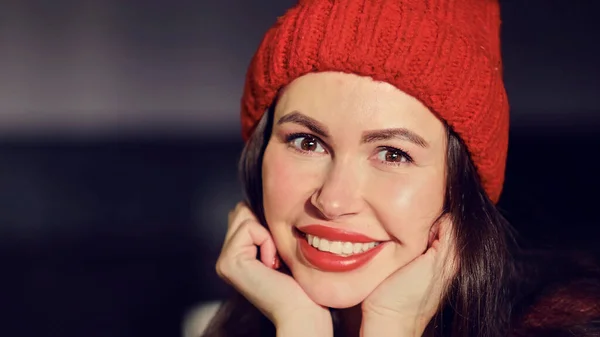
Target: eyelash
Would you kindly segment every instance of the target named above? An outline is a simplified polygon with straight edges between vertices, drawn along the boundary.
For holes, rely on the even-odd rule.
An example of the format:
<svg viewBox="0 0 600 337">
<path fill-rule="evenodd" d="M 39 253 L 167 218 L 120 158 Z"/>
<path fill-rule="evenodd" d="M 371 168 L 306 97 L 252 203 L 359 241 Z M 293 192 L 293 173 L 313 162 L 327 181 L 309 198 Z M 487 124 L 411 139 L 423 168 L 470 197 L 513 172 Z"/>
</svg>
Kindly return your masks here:
<svg viewBox="0 0 600 337">
<path fill-rule="evenodd" d="M 320 144 L 320 146 L 328 153 L 327 147 L 323 144 L 324 142 L 319 138 L 313 135 L 305 133 L 293 133 L 286 136 L 285 139 L 288 146 L 294 150 L 304 154 L 310 154 L 314 152 L 301 149 L 295 146 L 292 142 L 300 138 L 307 138 L 311 139 Z M 386 165 L 395 166 L 399 166 L 403 164 L 412 163 L 414 162 L 412 158 L 408 152 L 394 147 L 386 146 L 382 146 L 377 148 L 379 154 L 382 151 L 386 151 L 395 152 L 406 160 L 406 162 L 391 162 L 383 160 L 377 160 Z"/>
<path fill-rule="evenodd" d="M 285 139 L 288 146 L 294 150 L 304 154 L 310 154 L 314 152 L 315 151 L 309 151 L 301 149 L 297 147 L 292 142 L 300 138 L 307 138 L 312 139 L 323 147 L 326 152 L 328 150 L 327 149 L 323 144 L 322 140 L 317 137 L 310 134 L 302 133 L 293 133 L 286 136 Z"/>
<path fill-rule="evenodd" d="M 396 153 L 402 157 L 407 161 L 405 162 L 391 162 L 378 160 L 381 162 L 386 165 L 397 166 L 399 166 L 403 164 L 408 164 L 413 163 L 413 160 L 409 153 L 400 149 L 394 147 L 384 146 L 378 148 L 378 153 L 385 150 Z"/>
</svg>

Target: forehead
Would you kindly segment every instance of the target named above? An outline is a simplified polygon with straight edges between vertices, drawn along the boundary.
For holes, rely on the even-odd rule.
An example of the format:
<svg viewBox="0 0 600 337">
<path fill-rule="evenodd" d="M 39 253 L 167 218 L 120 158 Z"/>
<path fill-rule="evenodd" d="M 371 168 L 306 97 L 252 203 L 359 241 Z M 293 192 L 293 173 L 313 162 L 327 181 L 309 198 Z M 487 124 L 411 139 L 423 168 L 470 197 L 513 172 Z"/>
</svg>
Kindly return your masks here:
<svg viewBox="0 0 600 337">
<path fill-rule="evenodd" d="M 426 138 L 432 140 L 441 134 L 445 134 L 443 123 L 425 106 L 415 98 L 405 93 L 388 83 L 375 81 L 370 78 L 350 74 L 334 72 L 321 72 L 308 74 L 298 78 L 291 83 L 282 91 L 275 110 L 275 120 L 286 114 L 293 112 L 299 112 L 315 119 L 329 127 L 334 134 L 336 130 L 346 133 L 393 128 L 408 128 Z"/>
</svg>

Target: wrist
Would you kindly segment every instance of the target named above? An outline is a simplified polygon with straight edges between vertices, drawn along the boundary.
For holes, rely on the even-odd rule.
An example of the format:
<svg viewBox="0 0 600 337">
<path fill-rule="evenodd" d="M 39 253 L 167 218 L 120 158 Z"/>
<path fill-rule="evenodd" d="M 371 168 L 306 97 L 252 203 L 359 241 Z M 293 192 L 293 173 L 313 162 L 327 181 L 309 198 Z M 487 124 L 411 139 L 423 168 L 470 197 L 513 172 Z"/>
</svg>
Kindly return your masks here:
<svg viewBox="0 0 600 337">
<path fill-rule="evenodd" d="M 377 336 L 386 337 L 390 336 L 411 337 L 421 337 L 426 327 L 427 323 L 424 324 L 415 318 L 411 319 L 405 318 L 370 315 L 363 315 L 360 333 L 360 337 L 373 337 Z"/>
<path fill-rule="evenodd" d="M 333 337 L 333 323 L 330 315 L 328 312 L 327 315 L 317 316 L 312 315 L 308 316 L 304 316 L 298 315 L 284 320 L 280 320 L 275 323 L 277 337 L 315 336 L 316 337 Z"/>
</svg>

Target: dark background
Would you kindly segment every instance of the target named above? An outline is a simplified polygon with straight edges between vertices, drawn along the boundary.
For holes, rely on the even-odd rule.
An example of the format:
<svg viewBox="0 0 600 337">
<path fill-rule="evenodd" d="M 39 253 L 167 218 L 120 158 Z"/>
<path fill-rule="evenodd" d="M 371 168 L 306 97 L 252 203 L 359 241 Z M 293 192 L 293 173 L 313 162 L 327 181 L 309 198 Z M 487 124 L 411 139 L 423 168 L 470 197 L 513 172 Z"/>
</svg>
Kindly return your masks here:
<svg viewBox="0 0 600 337">
<path fill-rule="evenodd" d="M 242 146 L 237 118 L 245 68 L 266 29 L 291 4 L 291 0 L 151 1 L 1 1 L 0 6 L 0 260 L 3 270 L 0 279 L 0 336 L 178 336 L 184 313 L 202 301 L 220 299 L 226 290 L 214 274 L 213 266 L 225 231 L 227 211 L 241 198 L 235 167 Z M 597 157 L 600 147 L 600 54 L 597 15 L 599 6 L 592 1 L 503 0 L 503 50 L 506 84 L 511 104 L 511 135 L 505 191 L 499 205 L 529 246 L 556 249 L 576 249 L 600 254 L 597 214 L 600 186 L 600 166 Z"/>
</svg>

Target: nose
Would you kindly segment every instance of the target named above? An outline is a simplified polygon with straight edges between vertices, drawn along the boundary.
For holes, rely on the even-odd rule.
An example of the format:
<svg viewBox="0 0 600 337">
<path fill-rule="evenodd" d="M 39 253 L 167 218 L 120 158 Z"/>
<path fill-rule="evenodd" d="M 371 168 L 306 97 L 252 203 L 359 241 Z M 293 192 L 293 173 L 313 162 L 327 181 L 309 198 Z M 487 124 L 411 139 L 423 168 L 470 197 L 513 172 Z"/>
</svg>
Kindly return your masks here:
<svg viewBox="0 0 600 337">
<path fill-rule="evenodd" d="M 318 189 L 311 195 L 311 204 L 328 220 L 335 220 L 344 216 L 356 214 L 360 212 L 364 205 L 360 191 L 361 179 L 359 170 L 356 165 L 352 165 L 346 161 L 346 163 L 340 162 L 332 162 L 330 168 Z"/>
</svg>

